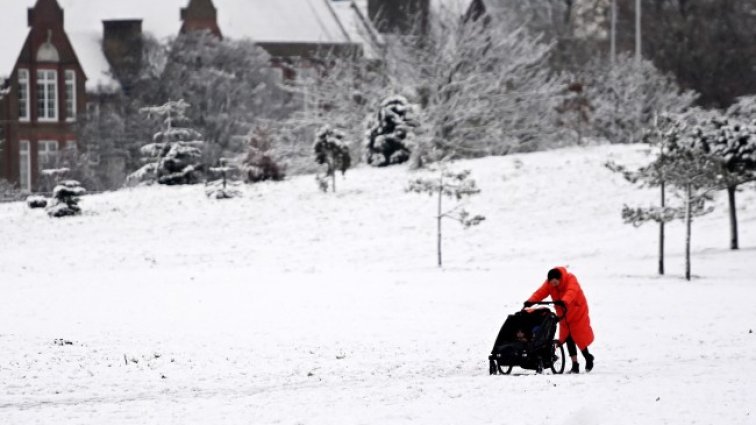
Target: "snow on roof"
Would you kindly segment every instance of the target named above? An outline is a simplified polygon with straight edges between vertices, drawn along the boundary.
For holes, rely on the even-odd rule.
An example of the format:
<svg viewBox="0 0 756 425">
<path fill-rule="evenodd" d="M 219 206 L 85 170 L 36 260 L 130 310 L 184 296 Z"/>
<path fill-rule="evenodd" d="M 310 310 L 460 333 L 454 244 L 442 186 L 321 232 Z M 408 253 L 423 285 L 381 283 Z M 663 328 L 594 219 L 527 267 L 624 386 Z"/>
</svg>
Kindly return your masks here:
<svg viewBox="0 0 756 425">
<path fill-rule="evenodd" d="M 102 37 L 101 32 L 91 32 L 68 32 L 68 37 L 72 44 L 81 65 L 87 77 L 86 88 L 87 92 L 113 92 L 119 89 L 120 85 L 116 79 L 112 76 L 109 63 L 108 63 L 102 50 Z"/>
<path fill-rule="evenodd" d="M 378 54 L 374 51 L 376 46 L 383 44 L 383 38 L 370 21 L 364 9 L 353 1 L 341 1 L 334 2 L 332 6 L 348 35 L 351 40 L 362 45 L 365 57 L 370 58 L 376 58 Z"/>
<path fill-rule="evenodd" d="M 0 75 L 9 76 L 20 54 L 25 40 L 29 32 L 27 24 L 27 8 L 33 6 L 35 0 L 0 0 Z"/>
</svg>

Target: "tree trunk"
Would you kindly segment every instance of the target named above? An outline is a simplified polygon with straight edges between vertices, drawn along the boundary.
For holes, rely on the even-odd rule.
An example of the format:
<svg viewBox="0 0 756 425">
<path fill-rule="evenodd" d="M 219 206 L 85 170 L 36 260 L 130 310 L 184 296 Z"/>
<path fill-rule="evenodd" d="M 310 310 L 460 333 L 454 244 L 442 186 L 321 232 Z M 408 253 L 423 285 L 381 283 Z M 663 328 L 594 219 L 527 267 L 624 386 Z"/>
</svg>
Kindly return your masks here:
<svg viewBox="0 0 756 425">
<path fill-rule="evenodd" d="M 738 234 L 737 222 L 736 199 L 736 186 L 728 186 L 727 188 L 729 204 L 731 239 L 730 247 L 733 251 L 739 249 Z"/>
<path fill-rule="evenodd" d="M 685 268 L 685 277 L 689 282 L 691 279 L 691 266 L 690 251 L 691 239 L 692 217 L 692 185 L 687 183 L 686 188 L 685 216 L 686 228 L 686 236 L 685 259 L 686 263 Z"/>
<path fill-rule="evenodd" d="M 659 224 L 659 248 L 658 271 L 659 275 L 664 275 L 665 271 L 664 266 L 664 255 L 665 233 L 665 223 L 662 219 Z M 665 207 L 665 183 L 661 182 L 661 205 L 662 211 Z"/>
<path fill-rule="evenodd" d="M 332 183 L 332 188 L 333 192 L 336 192 L 336 181 L 335 172 L 333 172 L 331 173 Z"/>
<path fill-rule="evenodd" d="M 441 228 L 442 224 L 442 205 L 443 185 L 439 189 L 438 199 L 437 220 L 437 254 L 438 268 L 442 267 L 442 232 Z"/>
</svg>

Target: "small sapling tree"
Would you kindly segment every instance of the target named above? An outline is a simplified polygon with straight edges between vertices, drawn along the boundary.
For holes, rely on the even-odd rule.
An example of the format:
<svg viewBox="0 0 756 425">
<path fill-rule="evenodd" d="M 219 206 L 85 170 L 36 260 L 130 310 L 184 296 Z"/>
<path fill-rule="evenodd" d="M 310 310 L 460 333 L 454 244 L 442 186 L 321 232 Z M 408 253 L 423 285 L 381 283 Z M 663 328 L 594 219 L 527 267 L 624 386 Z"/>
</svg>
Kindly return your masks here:
<svg viewBox="0 0 756 425">
<path fill-rule="evenodd" d="M 414 107 L 402 96 L 391 96 L 383 101 L 374 120 L 369 121 L 365 144 L 365 159 L 368 164 L 381 167 L 405 162 L 409 160 L 414 145 L 413 136 L 414 129 L 419 124 L 412 118 Z"/>
<path fill-rule="evenodd" d="M 426 194 L 437 199 L 437 212 L 435 217 L 437 226 L 437 257 L 438 267 L 442 267 L 442 222 L 444 218 L 451 219 L 460 223 L 466 228 L 478 225 L 486 218 L 481 215 L 472 215 L 459 203 L 462 199 L 481 193 L 475 181 L 470 176 L 470 170 L 456 172 L 449 169 L 447 163 L 441 162 L 432 164 L 428 169 L 435 174 L 428 177 L 418 177 L 410 181 L 405 191 L 422 194 Z M 445 210 L 443 204 L 444 196 L 458 202 L 453 208 Z"/>
<path fill-rule="evenodd" d="M 637 169 L 632 170 L 623 165 L 612 162 L 605 164 L 607 168 L 622 175 L 627 181 L 642 188 L 660 188 L 660 202 L 659 206 L 639 207 L 632 207 L 625 205 L 622 211 L 622 217 L 625 222 L 637 227 L 647 222 L 655 222 L 659 224 L 658 254 L 658 273 L 663 276 L 665 272 L 665 225 L 676 218 L 681 209 L 667 206 L 667 184 L 664 173 L 664 166 L 668 160 L 665 156 L 663 132 L 672 127 L 672 119 L 666 116 L 655 116 L 653 129 L 645 136 L 645 141 L 656 148 L 655 155 L 650 163 Z"/>
<path fill-rule="evenodd" d="M 337 171 L 341 171 L 343 176 L 351 165 L 351 158 L 348 144 L 344 140 L 344 133 L 327 125 L 318 131 L 313 147 L 316 162 L 321 165 L 326 165 L 325 175 L 316 175 L 316 180 L 321 190 L 327 193 L 329 185 L 329 179 L 332 191 L 336 192 L 336 182 L 335 175 Z"/>
<path fill-rule="evenodd" d="M 685 280 L 691 280 L 691 238 L 693 217 L 700 211 L 707 213 L 713 209 L 704 207 L 706 201 L 711 199 L 710 193 L 717 188 L 719 165 L 708 156 L 701 153 L 696 146 L 697 136 L 700 132 L 700 128 L 689 128 L 683 122 L 676 127 L 680 130 L 669 133 L 670 139 L 668 144 L 670 161 L 665 165 L 665 174 L 670 183 L 683 191 L 684 207 L 684 216 L 686 229 L 685 256 L 686 260 L 685 271 Z"/>
<path fill-rule="evenodd" d="M 218 199 L 229 199 L 241 196 L 241 192 L 236 188 L 242 183 L 237 179 L 238 172 L 238 168 L 232 165 L 228 159 L 220 157 L 218 166 L 209 168 L 209 172 L 219 177 L 216 180 L 207 182 L 206 195 L 211 198 Z"/>
<path fill-rule="evenodd" d="M 647 222 L 657 222 L 660 226 L 659 249 L 659 273 L 664 275 L 664 224 L 676 219 L 684 219 L 686 227 L 686 279 L 690 280 L 690 245 L 693 218 L 709 213 L 714 209 L 707 207 L 706 202 L 711 200 L 711 192 L 715 187 L 717 165 L 708 157 L 695 149 L 696 134 L 701 130 L 690 126 L 682 117 L 662 117 L 663 125 L 657 119 L 653 135 L 658 147 L 657 155 L 650 163 L 636 170 L 629 170 L 623 166 L 611 163 L 606 166 L 612 170 L 622 173 L 626 180 L 644 187 L 659 187 L 661 191 L 661 204 L 657 206 L 643 207 L 632 207 L 625 205 L 622 212 L 623 221 L 638 227 Z M 667 206 L 666 193 L 669 184 L 683 200 L 682 206 Z"/>
<path fill-rule="evenodd" d="M 47 212 L 50 217 L 61 217 L 81 214 L 81 209 L 78 205 L 80 198 L 86 191 L 77 180 L 66 180 L 58 184 L 53 191 L 53 196 L 55 203 L 48 207 Z"/>
</svg>

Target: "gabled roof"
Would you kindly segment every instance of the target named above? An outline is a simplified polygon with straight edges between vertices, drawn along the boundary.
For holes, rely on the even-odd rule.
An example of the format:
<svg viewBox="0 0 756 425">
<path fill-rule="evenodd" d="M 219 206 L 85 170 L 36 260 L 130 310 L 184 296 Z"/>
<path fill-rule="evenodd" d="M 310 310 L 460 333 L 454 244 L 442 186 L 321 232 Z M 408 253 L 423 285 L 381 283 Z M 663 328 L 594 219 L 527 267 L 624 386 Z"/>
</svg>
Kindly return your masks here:
<svg viewBox="0 0 756 425">
<path fill-rule="evenodd" d="M 336 44 L 353 42 L 348 33 L 341 24 L 329 0 L 213 0 L 218 12 L 218 23 L 224 36 L 235 39 L 245 38 L 260 42 L 279 43 L 323 43 Z M 64 25 L 89 80 L 86 88 L 93 89 L 100 85 L 110 85 L 114 81 L 106 79 L 108 67 L 101 46 L 103 20 L 132 19 L 142 19 L 144 33 L 150 33 L 159 39 L 177 36 L 181 27 L 180 10 L 189 4 L 189 0 L 57 0 L 64 11 Z M 34 6 L 35 0 L 0 0 L 0 76 L 10 74 L 29 31 L 27 24 L 27 9 Z"/>
</svg>

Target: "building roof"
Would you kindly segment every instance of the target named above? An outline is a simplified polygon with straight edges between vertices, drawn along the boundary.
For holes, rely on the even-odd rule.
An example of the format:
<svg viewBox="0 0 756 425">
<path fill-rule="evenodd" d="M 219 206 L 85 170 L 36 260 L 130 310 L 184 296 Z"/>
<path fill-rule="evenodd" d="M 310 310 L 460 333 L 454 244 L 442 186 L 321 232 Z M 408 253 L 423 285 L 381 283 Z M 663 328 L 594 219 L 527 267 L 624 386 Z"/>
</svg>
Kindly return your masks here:
<svg viewBox="0 0 756 425">
<path fill-rule="evenodd" d="M 340 22 L 329 0 L 213 0 L 218 12 L 218 23 L 224 36 L 235 39 L 251 39 L 258 42 L 281 43 L 323 43 L 336 44 L 353 42 L 350 35 Z M 181 28 L 180 10 L 188 5 L 188 0 L 57 0 L 64 11 L 64 26 L 89 79 L 87 89 L 94 89 L 99 85 L 109 85 L 114 82 L 107 76 L 108 66 L 101 48 L 102 20 L 133 19 L 142 19 L 144 31 L 160 39 L 176 36 Z M 36 0 L 0 0 L 0 76 L 10 74 L 15 64 L 29 30 L 27 23 L 27 8 L 33 7 Z"/>
<path fill-rule="evenodd" d="M 382 36 L 375 28 L 367 16 L 366 7 L 361 6 L 355 1 L 335 1 L 332 5 L 343 27 L 352 41 L 362 45 L 365 57 L 372 59 L 377 57 L 376 47 L 382 45 L 384 41 Z"/>
</svg>

